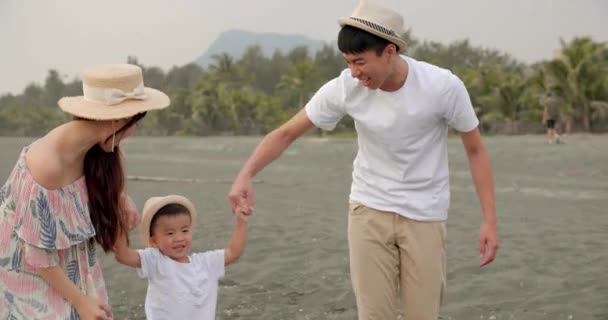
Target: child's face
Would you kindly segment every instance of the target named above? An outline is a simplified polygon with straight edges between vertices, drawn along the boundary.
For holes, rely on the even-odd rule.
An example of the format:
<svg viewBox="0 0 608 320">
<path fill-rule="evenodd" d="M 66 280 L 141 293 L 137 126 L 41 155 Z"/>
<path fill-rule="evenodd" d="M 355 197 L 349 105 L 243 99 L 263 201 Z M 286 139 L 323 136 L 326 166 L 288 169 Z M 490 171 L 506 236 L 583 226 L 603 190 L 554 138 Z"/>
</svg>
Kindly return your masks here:
<svg viewBox="0 0 608 320">
<path fill-rule="evenodd" d="M 152 235 L 150 239 L 152 245 L 156 247 L 165 255 L 179 262 L 189 262 L 187 257 L 190 251 L 192 239 L 191 226 L 191 219 L 189 214 L 185 213 L 172 216 L 160 216 L 154 225 Z"/>
</svg>

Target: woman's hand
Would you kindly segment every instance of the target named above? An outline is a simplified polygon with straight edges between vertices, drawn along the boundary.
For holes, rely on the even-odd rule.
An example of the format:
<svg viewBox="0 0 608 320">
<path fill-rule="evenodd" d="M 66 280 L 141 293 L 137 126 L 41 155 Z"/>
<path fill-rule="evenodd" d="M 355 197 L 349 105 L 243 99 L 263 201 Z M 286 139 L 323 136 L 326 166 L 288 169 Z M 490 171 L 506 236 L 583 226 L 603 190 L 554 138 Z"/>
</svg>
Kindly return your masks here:
<svg viewBox="0 0 608 320">
<path fill-rule="evenodd" d="M 139 224 L 140 220 L 140 215 L 134 202 L 131 197 L 127 194 L 123 192 L 122 197 L 123 204 L 122 207 L 126 216 L 128 231 L 132 230 Z"/>
<path fill-rule="evenodd" d="M 76 303 L 75 307 L 82 320 L 112 320 L 112 312 L 110 306 L 104 304 L 99 301 L 88 296 L 82 295 Z"/>
</svg>

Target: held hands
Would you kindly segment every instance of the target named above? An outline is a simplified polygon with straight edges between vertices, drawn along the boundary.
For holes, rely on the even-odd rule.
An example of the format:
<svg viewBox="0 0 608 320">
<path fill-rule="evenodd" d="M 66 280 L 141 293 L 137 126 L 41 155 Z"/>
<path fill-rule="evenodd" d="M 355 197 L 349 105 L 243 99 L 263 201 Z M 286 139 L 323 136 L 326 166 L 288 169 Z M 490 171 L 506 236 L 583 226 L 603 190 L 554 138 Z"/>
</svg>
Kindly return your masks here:
<svg viewBox="0 0 608 320">
<path fill-rule="evenodd" d="M 481 260 L 480 263 L 480 268 L 490 263 L 495 259 L 499 245 L 498 241 L 497 227 L 495 223 L 490 223 L 484 222 L 480 228 L 479 237 L 479 252 Z"/>
<path fill-rule="evenodd" d="M 121 197 L 124 212 L 127 216 L 126 219 L 128 228 L 128 232 L 132 230 L 139 224 L 140 220 L 140 215 L 134 202 L 131 197 L 127 193 L 123 193 Z"/>
<path fill-rule="evenodd" d="M 234 182 L 229 193 L 229 202 L 233 213 L 237 215 L 237 216 L 242 215 L 243 217 L 247 217 L 253 214 L 255 204 L 253 199 L 254 195 L 251 178 L 242 176 L 238 176 Z"/>
<path fill-rule="evenodd" d="M 234 214 L 237 220 L 237 223 L 247 223 L 249 219 L 249 215 L 246 215 L 244 212 L 238 211 L 234 213 Z"/>
</svg>

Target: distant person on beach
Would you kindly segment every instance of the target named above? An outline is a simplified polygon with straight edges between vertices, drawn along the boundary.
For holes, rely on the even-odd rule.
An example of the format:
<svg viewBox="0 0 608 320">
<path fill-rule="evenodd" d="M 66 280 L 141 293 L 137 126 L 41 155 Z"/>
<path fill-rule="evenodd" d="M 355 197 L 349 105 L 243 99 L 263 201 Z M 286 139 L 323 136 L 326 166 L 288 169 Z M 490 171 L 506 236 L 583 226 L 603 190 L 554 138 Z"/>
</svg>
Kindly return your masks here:
<svg viewBox="0 0 608 320">
<path fill-rule="evenodd" d="M 62 110 L 75 118 L 53 129 L 43 137 L 24 147 L 10 176 L 0 191 L 0 319 L 71 319 L 93 320 L 112 319 L 100 261 L 95 251 L 98 243 L 105 252 L 112 250 L 120 228 L 127 231 L 136 225 L 138 216 L 128 209 L 130 198 L 126 192 L 124 182 L 125 178 L 119 144 L 133 133 L 137 123 L 148 111 L 167 107 L 170 101 L 168 96 L 157 90 L 144 87 L 142 69 L 136 65 L 121 64 L 93 66 L 82 74 L 83 96 L 62 98 L 58 103 Z"/>
<path fill-rule="evenodd" d="M 339 19 L 338 46 L 348 66 L 341 74 L 321 87 L 300 112 L 278 128 L 266 135 L 243 166 L 229 191 L 229 200 L 234 212 L 243 211 L 251 215 L 254 209 L 252 177 L 276 159 L 298 138 L 315 127 L 331 131 L 346 114 L 354 119 L 359 149 L 353 164 L 352 181 L 349 200 L 348 235 L 351 278 L 360 320 L 396 320 L 398 291 L 406 320 L 437 320 L 446 284 L 446 224 L 450 199 L 447 142 L 448 126 L 459 131 L 466 153 L 482 211 L 482 221 L 478 238 L 480 267 L 494 261 L 498 247 L 498 239 L 493 176 L 490 160 L 478 129 L 479 122 L 463 82 L 451 71 L 405 56 L 406 43 L 400 36 L 405 32 L 402 15 L 373 1 L 361 1 L 350 17 Z"/>
<path fill-rule="evenodd" d="M 115 257 L 118 262 L 137 269 L 140 276 L 149 280 L 145 303 L 146 320 L 162 319 L 211 320 L 215 318 L 219 279 L 224 276 L 225 266 L 236 262 L 244 252 L 247 239 L 247 216 L 240 214 L 235 215 L 235 225 L 230 243 L 226 249 L 216 250 L 199 253 L 191 253 L 192 233 L 197 216 L 195 208 L 191 201 L 182 196 L 172 195 L 163 197 L 153 197 L 147 200 L 143 208 L 140 235 L 142 242 L 147 248 L 138 250 L 130 249 L 126 232 L 122 232 L 116 242 Z"/>
<path fill-rule="evenodd" d="M 556 128 L 556 124 L 558 123 L 560 112 L 561 99 L 550 89 L 541 99 L 541 103 L 543 106 L 543 116 L 542 123 L 546 126 L 547 130 L 547 144 L 560 143 L 564 143 Z"/>
</svg>

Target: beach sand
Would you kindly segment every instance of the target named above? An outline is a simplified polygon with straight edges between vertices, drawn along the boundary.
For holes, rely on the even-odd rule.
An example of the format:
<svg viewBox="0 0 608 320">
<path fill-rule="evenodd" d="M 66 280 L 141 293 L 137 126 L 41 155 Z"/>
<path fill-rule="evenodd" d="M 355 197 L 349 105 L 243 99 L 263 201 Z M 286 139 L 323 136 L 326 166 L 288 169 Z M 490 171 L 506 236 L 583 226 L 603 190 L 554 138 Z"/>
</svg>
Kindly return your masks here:
<svg viewBox="0 0 608 320">
<path fill-rule="evenodd" d="M 501 246 L 496 262 L 484 268 L 478 268 L 477 238 L 481 215 L 462 146 L 458 138 L 451 138 L 449 144 L 452 196 L 448 225 L 448 284 L 441 319 L 463 320 L 490 319 L 554 320 L 561 319 L 608 319 L 608 154 L 608 136 L 575 135 L 566 138 L 566 145 L 546 145 L 544 136 L 489 137 L 485 140 L 494 165 Z M 277 161 L 260 174 L 261 183 L 255 184 L 256 211 L 250 222 L 249 243 L 241 260 L 228 268 L 221 282 L 216 319 L 356 319 L 356 309 L 349 276 L 346 228 L 347 202 L 352 164 L 356 151 L 356 141 L 351 139 L 323 139 L 307 138 L 297 142 Z M 128 175 L 204 179 L 199 183 L 128 181 L 128 190 L 140 208 L 147 197 L 177 193 L 192 198 L 200 214 L 192 246 L 198 251 L 225 247 L 230 237 L 233 221 L 227 202 L 227 193 L 232 179 L 260 138 L 133 138 L 124 144 Z M 135 271 L 117 263 L 111 254 L 103 256 L 104 273 L 116 319 L 144 319 L 143 307 L 147 281 L 138 278 Z M 31 139 L 0 138 L 0 177 L 7 178 L 21 147 Z M 139 247 L 139 240 L 133 231 L 133 247 Z"/>
</svg>

